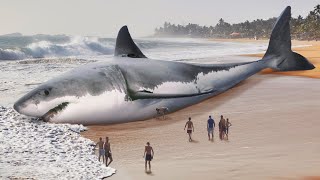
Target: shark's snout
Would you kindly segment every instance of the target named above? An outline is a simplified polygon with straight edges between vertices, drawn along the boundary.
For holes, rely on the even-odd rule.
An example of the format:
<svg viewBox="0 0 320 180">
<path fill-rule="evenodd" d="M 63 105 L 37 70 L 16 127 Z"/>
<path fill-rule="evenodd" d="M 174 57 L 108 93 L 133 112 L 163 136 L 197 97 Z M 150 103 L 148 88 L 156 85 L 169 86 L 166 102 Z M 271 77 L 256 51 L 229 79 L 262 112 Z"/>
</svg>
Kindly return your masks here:
<svg viewBox="0 0 320 180">
<path fill-rule="evenodd" d="M 20 113 L 20 111 L 19 104 L 18 106 L 16 102 L 13 106 L 14 110 Z"/>
<path fill-rule="evenodd" d="M 27 94 L 14 103 L 13 107 L 15 111 L 16 111 L 21 114 L 23 114 L 29 116 L 36 117 L 40 117 L 38 116 L 42 114 L 40 114 L 36 104 L 33 101 L 30 97 L 31 96 Z"/>
<path fill-rule="evenodd" d="M 22 114 L 23 114 L 22 111 L 22 109 L 26 107 L 25 103 L 25 99 L 24 98 L 20 98 L 19 100 L 15 102 L 13 106 L 14 110 Z"/>
</svg>

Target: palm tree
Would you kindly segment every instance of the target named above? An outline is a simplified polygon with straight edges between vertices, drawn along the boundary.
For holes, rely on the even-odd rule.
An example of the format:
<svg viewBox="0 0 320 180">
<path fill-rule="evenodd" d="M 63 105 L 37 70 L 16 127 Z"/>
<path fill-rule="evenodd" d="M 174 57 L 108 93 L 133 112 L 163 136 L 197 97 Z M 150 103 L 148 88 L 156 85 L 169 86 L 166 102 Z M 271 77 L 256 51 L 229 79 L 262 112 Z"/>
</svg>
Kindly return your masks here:
<svg viewBox="0 0 320 180">
<path fill-rule="evenodd" d="M 318 5 L 314 7 L 314 12 L 319 18 L 320 14 L 320 4 L 318 4 Z"/>
</svg>

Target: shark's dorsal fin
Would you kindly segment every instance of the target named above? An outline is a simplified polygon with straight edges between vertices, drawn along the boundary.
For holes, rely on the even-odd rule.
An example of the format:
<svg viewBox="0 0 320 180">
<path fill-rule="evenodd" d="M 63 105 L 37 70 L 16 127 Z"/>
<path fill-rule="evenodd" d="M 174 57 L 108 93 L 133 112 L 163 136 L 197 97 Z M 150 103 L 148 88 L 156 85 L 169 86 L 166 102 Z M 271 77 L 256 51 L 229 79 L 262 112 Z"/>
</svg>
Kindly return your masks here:
<svg viewBox="0 0 320 180">
<path fill-rule="evenodd" d="M 132 39 L 127 27 L 128 26 L 123 26 L 119 31 L 116 41 L 115 51 L 114 55 L 117 56 L 125 57 L 138 58 L 146 58 L 146 57 L 140 50 L 137 46 Z"/>
</svg>

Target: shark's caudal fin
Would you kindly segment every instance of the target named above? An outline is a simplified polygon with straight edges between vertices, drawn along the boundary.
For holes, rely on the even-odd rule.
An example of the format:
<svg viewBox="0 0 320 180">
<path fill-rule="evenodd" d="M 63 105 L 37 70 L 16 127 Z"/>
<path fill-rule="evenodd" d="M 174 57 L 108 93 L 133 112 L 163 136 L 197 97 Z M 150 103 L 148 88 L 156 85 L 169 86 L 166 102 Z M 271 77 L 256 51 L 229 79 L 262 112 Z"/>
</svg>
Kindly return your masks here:
<svg viewBox="0 0 320 180">
<path fill-rule="evenodd" d="M 291 8 L 289 5 L 282 13 L 278 18 L 273 28 L 270 39 L 269 44 L 267 51 L 264 56 L 263 59 L 270 61 L 270 68 L 279 71 L 284 71 L 305 70 L 309 70 L 315 68 L 307 59 L 298 53 L 292 52 L 291 48 L 291 44 L 290 25 L 289 23 L 291 18 Z"/>
<path fill-rule="evenodd" d="M 115 51 L 114 54 L 116 56 L 128 57 L 135 58 L 146 58 L 146 57 L 140 50 L 137 46 L 132 39 L 127 27 L 128 26 L 123 26 L 119 31 L 116 41 Z"/>
</svg>

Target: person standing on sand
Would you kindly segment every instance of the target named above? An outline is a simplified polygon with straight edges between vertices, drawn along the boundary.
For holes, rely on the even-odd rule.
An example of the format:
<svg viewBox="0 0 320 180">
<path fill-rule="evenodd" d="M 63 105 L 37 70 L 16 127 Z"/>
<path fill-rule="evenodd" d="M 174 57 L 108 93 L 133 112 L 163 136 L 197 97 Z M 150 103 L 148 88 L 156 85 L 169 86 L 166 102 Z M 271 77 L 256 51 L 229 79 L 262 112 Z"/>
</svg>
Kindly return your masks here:
<svg viewBox="0 0 320 180">
<path fill-rule="evenodd" d="M 189 119 L 186 123 L 184 129 L 184 131 L 187 126 L 187 132 L 189 136 L 189 142 L 193 141 L 192 140 L 191 135 L 193 131 L 194 133 L 194 128 L 192 120 L 191 122 L 191 117 L 189 117 Z"/>
<path fill-rule="evenodd" d="M 229 121 L 229 119 L 227 117 L 226 124 L 226 134 L 228 138 L 229 127 L 233 126 L 232 125 Z"/>
<path fill-rule="evenodd" d="M 112 156 L 111 149 L 109 141 L 109 139 L 110 138 L 106 137 L 106 140 L 104 144 L 105 158 L 105 162 L 107 167 L 110 165 L 113 160 Z M 110 160 L 109 165 L 108 162 L 108 157 Z"/>
<path fill-rule="evenodd" d="M 212 119 L 210 115 L 209 118 L 207 122 L 207 125 L 208 137 L 210 141 L 210 133 L 212 136 L 212 141 L 214 136 L 214 131 L 215 123 L 213 119 Z"/>
<path fill-rule="evenodd" d="M 219 134 L 220 140 L 223 140 L 226 132 L 226 122 L 224 118 L 223 119 L 223 115 L 221 115 L 221 118 L 219 124 Z"/>
<path fill-rule="evenodd" d="M 99 163 L 100 161 L 101 155 L 103 159 L 103 163 L 104 161 L 104 153 L 105 155 L 104 148 L 103 149 L 104 142 L 102 141 L 102 137 L 98 138 L 100 139 L 96 144 L 95 148 L 97 146 L 99 146 Z"/>
<path fill-rule="evenodd" d="M 147 146 L 145 146 L 145 149 L 143 157 L 145 158 L 145 171 L 147 171 L 147 162 L 149 165 L 149 171 L 151 171 L 151 160 L 153 159 L 154 153 L 152 146 L 151 147 L 149 142 L 147 142 Z"/>
</svg>

